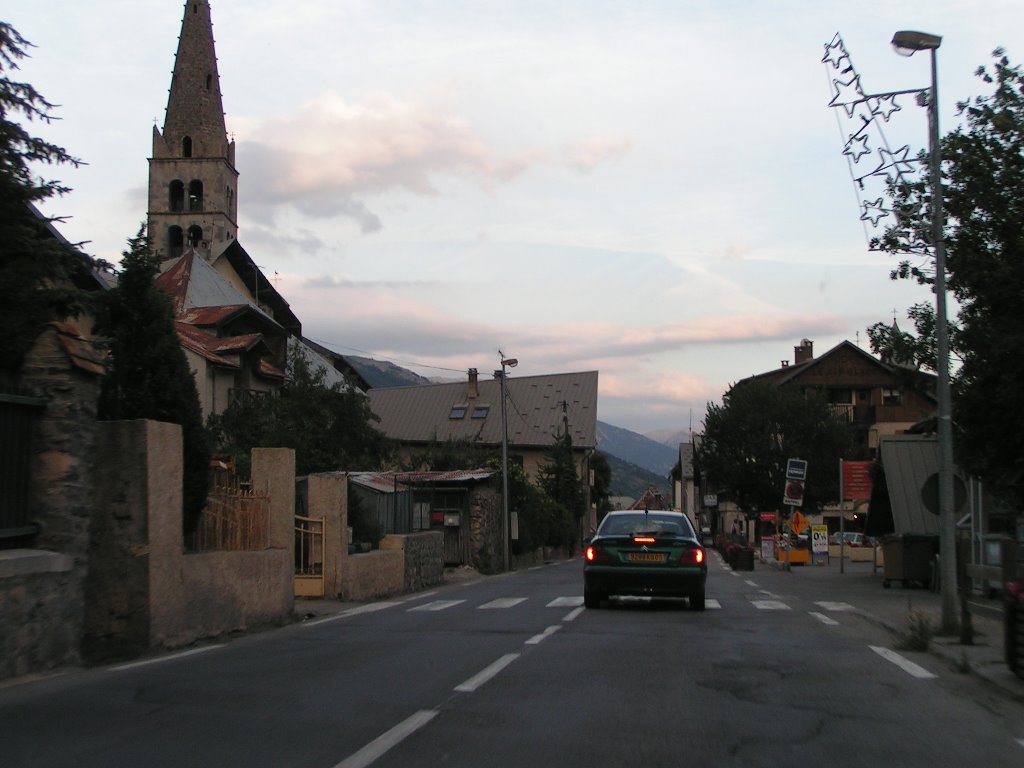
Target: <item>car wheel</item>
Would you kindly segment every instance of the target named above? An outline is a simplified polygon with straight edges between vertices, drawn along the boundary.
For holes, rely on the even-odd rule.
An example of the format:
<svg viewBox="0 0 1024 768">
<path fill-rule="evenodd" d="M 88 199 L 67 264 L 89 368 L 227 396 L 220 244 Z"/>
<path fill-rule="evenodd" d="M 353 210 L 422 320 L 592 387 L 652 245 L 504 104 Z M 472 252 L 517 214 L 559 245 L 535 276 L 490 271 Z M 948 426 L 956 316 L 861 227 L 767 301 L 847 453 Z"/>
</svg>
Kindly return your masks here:
<svg viewBox="0 0 1024 768">
<path fill-rule="evenodd" d="M 703 590 L 698 593 L 690 595 L 689 602 L 690 609 L 694 611 L 705 611 L 705 594 Z"/>
<path fill-rule="evenodd" d="M 602 600 L 602 596 L 598 593 L 585 587 L 584 592 L 584 606 L 589 609 L 596 609 L 600 608 Z"/>
</svg>

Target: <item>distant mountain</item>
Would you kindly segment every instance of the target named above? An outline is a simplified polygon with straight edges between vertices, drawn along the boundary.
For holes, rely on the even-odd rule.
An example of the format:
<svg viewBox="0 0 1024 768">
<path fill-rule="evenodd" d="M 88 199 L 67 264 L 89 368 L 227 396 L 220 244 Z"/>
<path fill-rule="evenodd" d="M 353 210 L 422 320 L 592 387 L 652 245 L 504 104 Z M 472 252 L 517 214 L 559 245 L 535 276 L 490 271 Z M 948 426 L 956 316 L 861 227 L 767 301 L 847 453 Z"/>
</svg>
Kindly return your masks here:
<svg viewBox="0 0 1024 768">
<path fill-rule="evenodd" d="M 415 385 L 430 384 L 430 380 L 415 373 L 390 362 L 357 356 L 345 355 L 344 359 L 361 375 L 371 388 L 382 388 Z"/>
<path fill-rule="evenodd" d="M 598 420 L 597 425 L 597 449 L 608 456 L 613 456 L 655 474 L 661 483 L 667 485 L 667 478 L 678 459 L 679 450 L 677 445 L 670 447 L 639 434 Z"/>
<path fill-rule="evenodd" d="M 666 445 L 677 451 L 680 444 L 683 443 L 691 442 L 691 439 L 689 430 L 657 430 L 643 433 L 644 437 L 661 444 Z"/>
<path fill-rule="evenodd" d="M 653 487 L 662 493 L 668 495 L 670 491 L 670 485 L 668 479 L 668 472 L 661 476 L 623 460 L 613 455 L 605 453 L 611 470 L 612 478 L 610 489 L 610 496 L 627 496 L 633 499 L 637 499 L 647 490 Z"/>
</svg>

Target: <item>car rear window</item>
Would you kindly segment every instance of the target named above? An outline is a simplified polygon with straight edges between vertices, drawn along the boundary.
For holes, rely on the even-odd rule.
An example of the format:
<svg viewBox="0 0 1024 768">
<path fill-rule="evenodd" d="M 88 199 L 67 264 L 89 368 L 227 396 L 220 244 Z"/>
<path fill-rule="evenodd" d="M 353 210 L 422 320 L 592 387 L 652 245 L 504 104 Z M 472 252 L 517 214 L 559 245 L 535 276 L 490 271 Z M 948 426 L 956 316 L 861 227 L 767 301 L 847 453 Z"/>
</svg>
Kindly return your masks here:
<svg viewBox="0 0 1024 768">
<path fill-rule="evenodd" d="M 598 535 L 630 535 L 638 533 L 650 533 L 693 537 L 694 533 L 688 519 L 680 515 L 662 515 L 655 513 L 646 514 L 639 512 L 635 514 L 607 516 L 602 522 L 598 530 Z"/>
</svg>

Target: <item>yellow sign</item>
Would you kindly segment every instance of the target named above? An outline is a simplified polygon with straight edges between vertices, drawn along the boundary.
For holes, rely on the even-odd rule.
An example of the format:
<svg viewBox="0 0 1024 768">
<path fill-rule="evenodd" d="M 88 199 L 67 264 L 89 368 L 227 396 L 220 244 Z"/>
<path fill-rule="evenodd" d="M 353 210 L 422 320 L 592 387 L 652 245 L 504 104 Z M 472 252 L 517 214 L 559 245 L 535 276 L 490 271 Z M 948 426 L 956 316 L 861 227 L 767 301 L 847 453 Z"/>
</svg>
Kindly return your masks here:
<svg viewBox="0 0 1024 768">
<path fill-rule="evenodd" d="M 798 534 L 806 528 L 810 524 L 806 517 L 802 515 L 799 511 L 794 511 L 791 518 L 791 529 L 793 532 Z"/>
</svg>

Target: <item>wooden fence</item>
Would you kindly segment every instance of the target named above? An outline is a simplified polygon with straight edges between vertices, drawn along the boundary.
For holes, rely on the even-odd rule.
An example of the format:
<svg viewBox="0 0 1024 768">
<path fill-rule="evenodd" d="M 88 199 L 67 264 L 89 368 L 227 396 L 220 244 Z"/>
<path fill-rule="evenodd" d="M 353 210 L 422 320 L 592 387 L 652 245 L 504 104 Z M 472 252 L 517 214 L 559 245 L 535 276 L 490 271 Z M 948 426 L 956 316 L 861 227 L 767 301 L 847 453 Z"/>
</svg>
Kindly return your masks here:
<svg viewBox="0 0 1024 768">
<path fill-rule="evenodd" d="M 191 551 L 257 551 L 269 548 L 270 518 L 270 494 L 244 487 L 237 481 L 229 480 L 215 486 L 209 495 L 193 536 Z"/>
</svg>

